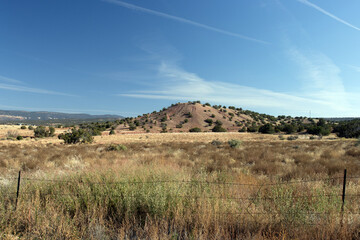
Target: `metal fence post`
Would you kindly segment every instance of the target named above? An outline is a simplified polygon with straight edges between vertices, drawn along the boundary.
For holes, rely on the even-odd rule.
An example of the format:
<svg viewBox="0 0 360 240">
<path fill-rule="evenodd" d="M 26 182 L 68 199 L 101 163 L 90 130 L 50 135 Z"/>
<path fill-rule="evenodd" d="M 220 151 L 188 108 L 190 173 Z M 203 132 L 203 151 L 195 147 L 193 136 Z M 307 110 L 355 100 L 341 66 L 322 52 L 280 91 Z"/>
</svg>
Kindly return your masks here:
<svg viewBox="0 0 360 240">
<path fill-rule="evenodd" d="M 19 196 L 20 186 L 21 172 L 22 171 L 19 171 L 18 178 L 17 191 L 16 195 L 16 199 L 15 210 L 17 209 L 18 200 Z"/>
<path fill-rule="evenodd" d="M 344 174 L 343 185 L 342 200 L 342 209 L 341 207 L 342 214 L 344 210 L 345 200 L 346 184 L 346 179 L 347 169 L 344 169 Z"/>
<path fill-rule="evenodd" d="M 346 186 L 346 179 L 347 169 L 344 169 L 343 187 L 342 198 L 341 216 L 341 226 L 343 226 L 343 222 L 344 208 L 345 202 Z"/>
</svg>

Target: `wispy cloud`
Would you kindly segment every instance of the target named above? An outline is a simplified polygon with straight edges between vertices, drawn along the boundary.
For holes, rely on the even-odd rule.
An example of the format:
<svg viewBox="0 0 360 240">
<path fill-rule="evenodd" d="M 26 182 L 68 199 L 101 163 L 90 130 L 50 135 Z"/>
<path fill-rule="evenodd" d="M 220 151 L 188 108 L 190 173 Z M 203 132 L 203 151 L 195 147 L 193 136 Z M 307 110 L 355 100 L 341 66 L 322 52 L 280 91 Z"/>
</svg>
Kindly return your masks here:
<svg viewBox="0 0 360 240">
<path fill-rule="evenodd" d="M 360 72 L 360 66 L 348 65 L 349 67 L 358 72 Z"/>
<path fill-rule="evenodd" d="M 32 88 L 24 86 L 9 84 L 0 83 L 0 89 L 15 91 L 24 92 L 34 93 L 45 94 L 53 95 L 72 96 L 76 96 L 74 95 L 64 93 L 58 92 L 42 89 L 36 88 Z"/>
<path fill-rule="evenodd" d="M 7 90 L 23 92 L 35 93 L 44 94 L 54 95 L 71 96 L 76 96 L 70 94 L 53 91 L 44 89 L 28 87 L 26 86 L 25 82 L 11 78 L 0 75 L 0 89 Z M 2 83 L 2 82 L 6 82 L 7 83 Z"/>
<path fill-rule="evenodd" d="M 327 117 L 334 116 L 359 116 L 360 112 L 357 106 L 360 104 L 360 98 L 359 93 L 347 92 L 341 77 L 341 70 L 330 58 L 323 54 L 316 52 L 306 52 L 293 47 L 288 50 L 288 57 L 295 63 L 299 70 L 300 74 L 300 78 L 289 79 L 289 81 L 300 81 L 302 87 L 291 92 L 283 92 L 251 87 L 235 83 L 230 83 L 219 81 L 212 81 L 203 78 L 197 74 L 183 69 L 180 65 L 180 61 L 170 58 L 164 57 L 158 62 L 158 66 L 155 72 L 147 72 L 154 79 L 153 86 L 145 86 L 137 91 L 123 92 L 117 95 L 124 97 L 180 101 L 199 100 L 219 104 L 239 106 L 257 111 L 261 111 L 273 114 L 306 115 L 310 110 L 317 116 Z"/>
<path fill-rule="evenodd" d="M 269 42 L 250 37 L 236 33 L 217 28 L 190 20 L 180 17 L 175 16 L 161 12 L 145 8 L 135 5 L 127 3 L 122 1 L 116 0 L 103 0 L 103 1 L 115 4 L 132 10 L 139 11 L 149 14 L 165 18 L 179 22 L 187 24 L 201 28 L 226 35 L 243 39 L 259 43 L 265 44 L 269 44 Z"/>
<path fill-rule="evenodd" d="M 3 76 L 0 75 L 0 81 L 3 81 L 17 84 L 21 84 L 24 82 L 14 79 Z"/>
<path fill-rule="evenodd" d="M 311 52 L 307 54 L 304 53 L 295 48 L 289 49 L 289 52 L 291 57 L 301 69 L 301 79 L 303 83 L 303 90 L 302 88 L 303 95 L 321 100 L 326 101 L 335 109 L 338 111 L 342 111 L 351 109 L 348 101 L 348 97 L 344 87 L 343 80 L 340 75 L 341 71 L 339 67 L 328 57 L 324 54 Z"/>
<path fill-rule="evenodd" d="M 308 6 L 313 8 L 326 15 L 341 23 L 346 25 L 356 30 L 360 31 L 360 28 L 351 24 L 348 22 L 332 14 L 320 7 L 312 3 L 307 0 L 297 0 L 300 2 Z"/>
<path fill-rule="evenodd" d="M 158 89 L 147 91 L 136 91 L 129 93 L 123 93 L 118 95 L 121 96 L 139 98 L 177 100 L 181 101 L 196 100 L 206 101 L 224 104 L 241 106 L 252 109 L 266 109 L 280 113 L 295 114 L 299 112 L 307 113 L 311 109 L 317 110 L 318 114 L 326 114 L 326 112 L 337 107 L 333 105 L 334 103 L 322 98 L 314 96 L 298 95 L 287 93 L 283 93 L 262 89 L 245 86 L 238 84 L 233 84 L 217 81 L 209 81 L 199 77 L 196 73 L 191 73 L 172 63 L 162 62 L 159 67 L 158 72 L 158 76 L 161 80 Z"/>
</svg>

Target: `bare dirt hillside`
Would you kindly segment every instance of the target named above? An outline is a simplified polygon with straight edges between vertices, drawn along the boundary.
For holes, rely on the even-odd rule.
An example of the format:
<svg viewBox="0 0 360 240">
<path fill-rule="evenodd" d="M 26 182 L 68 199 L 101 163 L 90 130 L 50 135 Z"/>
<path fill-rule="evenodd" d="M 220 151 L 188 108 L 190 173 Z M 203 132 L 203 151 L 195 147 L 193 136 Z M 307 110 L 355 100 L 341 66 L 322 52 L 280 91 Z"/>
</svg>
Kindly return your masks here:
<svg viewBox="0 0 360 240">
<path fill-rule="evenodd" d="M 203 104 L 195 102 L 191 102 L 187 103 L 181 103 L 175 104 L 158 112 L 154 111 L 153 113 L 143 115 L 131 120 L 127 123 L 119 125 L 116 129 L 118 131 L 127 131 L 133 124 L 137 128 L 131 132 L 145 132 L 143 131 L 152 132 L 187 132 L 191 129 L 198 128 L 203 132 L 210 132 L 217 125 L 221 125 L 227 132 L 236 132 L 245 127 L 254 124 L 259 124 L 270 121 L 267 116 L 249 111 L 245 111 L 240 108 L 220 106 L 218 105 L 212 106 L 208 104 Z"/>
</svg>

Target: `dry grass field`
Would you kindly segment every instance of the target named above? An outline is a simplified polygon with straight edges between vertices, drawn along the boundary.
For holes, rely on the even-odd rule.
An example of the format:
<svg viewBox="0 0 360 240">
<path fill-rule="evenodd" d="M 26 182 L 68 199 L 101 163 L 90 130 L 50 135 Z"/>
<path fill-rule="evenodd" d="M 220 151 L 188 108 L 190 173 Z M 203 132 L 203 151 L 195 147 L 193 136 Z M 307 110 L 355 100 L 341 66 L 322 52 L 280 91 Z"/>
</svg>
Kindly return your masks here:
<svg viewBox="0 0 360 240">
<path fill-rule="evenodd" d="M 289 239 L 358 239 L 360 235 L 359 183 L 360 171 L 360 147 L 355 140 L 338 139 L 333 136 L 319 140 L 311 140 L 305 134 L 296 140 L 280 140 L 277 135 L 267 135 L 244 133 L 161 133 L 155 134 L 122 134 L 97 136 L 93 144 L 81 145 L 64 145 L 57 138 L 27 139 L 20 141 L 0 140 L 0 238 L 5 239 Z M 341 210 L 342 177 L 345 167 L 348 171 L 347 197 L 343 216 Z M 15 211 L 17 173 L 22 170 L 22 178 L 19 201 Z M 240 146 L 234 149 L 227 143 L 232 139 L 241 140 Z"/>
</svg>

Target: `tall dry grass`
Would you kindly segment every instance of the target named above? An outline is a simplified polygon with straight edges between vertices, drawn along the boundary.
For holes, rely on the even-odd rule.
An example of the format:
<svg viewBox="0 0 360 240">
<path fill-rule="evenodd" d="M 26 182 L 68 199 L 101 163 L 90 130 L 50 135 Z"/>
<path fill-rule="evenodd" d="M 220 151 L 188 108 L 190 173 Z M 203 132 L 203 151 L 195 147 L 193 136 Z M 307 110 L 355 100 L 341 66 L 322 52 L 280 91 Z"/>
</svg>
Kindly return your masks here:
<svg viewBox="0 0 360 240">
<path fill-rule="evenodd" d="M 353 142 L 329 141 L 284 141 L 243 142 L 239 148 L 232 148 L 225 142 L 219 145 L 213 145 L 209 142 L 195 143 L 129 143 L 126 150 L 110 151 L 107 145 L 77 145 L 73 146 L 59 145 L 0 145 L 1 192 L 0 197 L 0 231 L 4 239 L 18 237 L 24 239 L 35 238 L 58 239 L 136 239 L 140 238 L 159 239 L 353 239 L 359 238 L 360 214 L 357 195 L 360 189 L 358 179 L 349 179 L 343 224 L 341 225 L 341 180 L 343 169 L 347 167 L 349 176 L 360 176 L 358 148 Z M 16 173 L 20 168 L 23 172 L 19 203 L 15 212 Z M 42 181 L 53 178 L 58 181 Z M 311 181 L 328 178 L 332 180 Z"/>
</svg>

